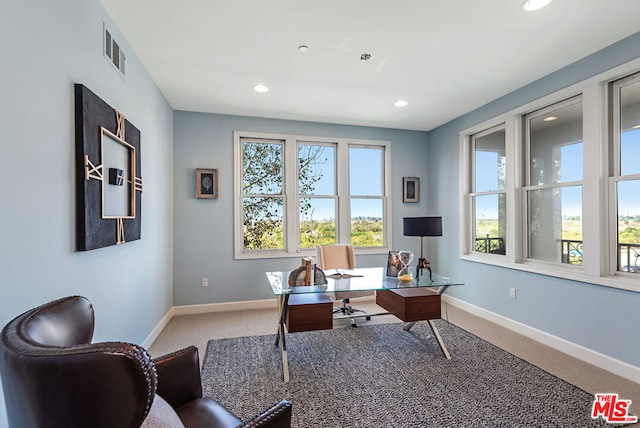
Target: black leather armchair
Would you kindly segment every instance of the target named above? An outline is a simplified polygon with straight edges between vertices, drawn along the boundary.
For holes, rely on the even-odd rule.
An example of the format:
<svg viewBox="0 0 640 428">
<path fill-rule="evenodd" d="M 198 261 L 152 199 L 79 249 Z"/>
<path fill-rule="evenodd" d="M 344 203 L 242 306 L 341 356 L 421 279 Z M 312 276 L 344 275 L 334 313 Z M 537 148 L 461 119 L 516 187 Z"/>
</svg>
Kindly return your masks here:
<svg viewBox="0 0 640 428">
<path fill-rule="evenodd" d="M 216 401 L 202 396 L 198 351 L 194 346 L 152 360 L 146 350 L 135 344 L 119 342 L 91 343 L 94 329 L 94 312 L 91 303 L 85 297 L 73 296 L 54 301 L 23 313 L 7 324 L 2 331 L 0 341 L 0 370 L 10 428 L 71 427 L 113 428 L 140 427 L 146 419 L 158 421 L 165 414 L 154 414 L 158 402 L 168 403 L 169 412 L 176 413 L 185 427 L 291 427 L 291 403 L 285 400 L 278 402 L 251 420 L 244 423 Z"/>
</svg>

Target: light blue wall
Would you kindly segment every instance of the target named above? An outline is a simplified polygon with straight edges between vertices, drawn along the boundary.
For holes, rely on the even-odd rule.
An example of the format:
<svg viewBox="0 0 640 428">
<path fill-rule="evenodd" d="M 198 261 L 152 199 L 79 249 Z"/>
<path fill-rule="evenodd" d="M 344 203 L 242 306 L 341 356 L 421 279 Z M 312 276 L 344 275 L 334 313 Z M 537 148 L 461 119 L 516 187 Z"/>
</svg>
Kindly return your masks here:
<svg viewBox="0 0 640 428">
<path fill-rule="evenodd" d="M 340 137 L 391 141 L 392 165 L 392 192 L 393 240 L 394 248 L 419 252 L 419 239 L 402 237 L 402 217 L 435 214 L 429 201 L 432 190 L 426 181 L 427 133 L 386 129 L 208 114 L 177 111 L 174 117 L 174 305 L 182 305 L 266 299 L 273 298 L 264 275 L 264 271 L 292 269 L 300 264 L 300 257 L 260 260 L 234 260 L 233 231 L 233 131 L 255 131 L 312 136 Z M 200 200 L 195 198 L 195 172 L 196 167 L 218 168 L 219 198 L 215 200 Z M 423 178 L 419 203 L 402 203 L 402 176 L 417 176 Z M 357 256 L 358 266 L 376 266 L 386 263 L 386 254 Z M 205 288 L 200 285 L 201 277 L 209 277 L 209 286 Z"/>
<path fill-rule="evenodd" d="M 468 286 L 451 289 L 450 294 L 477 306 L 628 363 L 640 368 L 640 336 L 637 329 L 640 324 L 640 293 L 566 280 L 460 260 L 458 254 L 459 198 L 449 196 L 459 194 L 459 134 L 462 130 L 607 70 L 640 57 L 640 32 L 628 38 L 432 131 L 429 135 L 430 170 L 429 175 L 438 192 L 435 199 L 436 209 L 445 216 L 444 237 L 438 244 L 438 266 L 466 282 Z M 518 295 L 516 300 L 510 299 L 508 289 L 516 286 Z"/>
<path fill-rule="evenodd" d="M 25 310 L 53 299 L 74 294 L 88 296 L 96 310 L 96 340 L 122 340 L 140 343 L 147 337 L 172 305 L 172 219 L 173 123 L 172 110 L 98 0 L 23 0 L 3 1 L 0 14 L 0 148 L 2 196 L 0 218 L 0 326 Z M 73 86 L 75 82 L 83 83 L 129 119 L 141 132 L 142 172 L 144 183 L 142 202 L 142 240 L 88 252 L 75 252 L 75 155 Z M 127 77 L 123 80 L 102 55 L 102 32 L 104 20 L 127 53 Z M 0 426 L 7 425 L 3 399 L 0 393 Z"/>
</svg>

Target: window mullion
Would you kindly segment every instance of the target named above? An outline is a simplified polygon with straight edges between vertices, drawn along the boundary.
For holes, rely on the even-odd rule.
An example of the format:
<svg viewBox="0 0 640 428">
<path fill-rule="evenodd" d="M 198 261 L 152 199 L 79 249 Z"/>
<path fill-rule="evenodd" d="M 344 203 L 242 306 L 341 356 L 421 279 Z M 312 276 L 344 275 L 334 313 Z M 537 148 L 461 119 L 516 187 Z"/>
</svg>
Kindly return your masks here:
<svg viewBox="0 0 640 428">
<path fill-rule="evenodd" d="M 583 246 L 586 250 L 583 257 L 583 270 L 585 274 L 596 276 L 607 276 L 609 271 L 609 244 L 607 240 L 607 220 L 608 216 L 607 191 L 608 160 L 607 139 L 607 84 L 601 84 L 587 87 L 583 92 L 583 145 L 584 149 L 583 184 L 583 210 L 582 214 L 583 228 Z"/>
<path fill-rule="evenodd" d="M 506 197 L 506 209 L 508 214 L 506 218 L 506 240 L 505 244 L 507 261 L 512 263 L 523 261 L 522 242 L 522 236 L 520 232 L 522 230 L 521 215 L 521 193 L 515 190 L 522 187 L 522 163 L 518 161 L 522 158 L 522 121 L 517 117 L 512 116 L 509 120 L 505 120 L 505 156 L 507 160 L 506 165 L 506 181 L 505 185 Z"/>
<path fill-rule="evenodd" d="M 350 207 L 349 184 L 349 155 L 348 144 L 344 142 L 339 142 L 337 148 L 337 166 L 336 170 L 337 180 L 337 204 L 338 202 L 336 225 L 336 239 L 338 243 L 350 243 Z"/>
<path fill-rule="evenodd" d="M 297 141 L 290 137 L 285 139 L 284 156 L 284 181 L 285 185 L 284 194 L 284 225 L 283 223 L 285 242 L 285 253 L 300 252 L 299 236 L 300 224 L 300 220 L 298 212 L 299 197 L 298 192 L 298 173 L 297 168 L 298 164 L 297 145 Z"/>
</svg>

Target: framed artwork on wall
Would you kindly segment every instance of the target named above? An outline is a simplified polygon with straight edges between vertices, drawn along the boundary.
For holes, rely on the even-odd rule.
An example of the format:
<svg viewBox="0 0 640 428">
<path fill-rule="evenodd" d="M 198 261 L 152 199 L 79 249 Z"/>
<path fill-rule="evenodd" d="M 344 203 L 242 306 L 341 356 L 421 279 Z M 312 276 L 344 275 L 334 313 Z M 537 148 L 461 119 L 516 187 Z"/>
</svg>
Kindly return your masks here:
<svg viewBox="0 0 640 428">
<path fill-rule="evenodd" d="M 77 250 L 87 251 L 141 239 L 141 229 L 142 181 L 141 168 L 140 131 L 117 110 L 113 108 L 82 84 L 74 84 L 75 108 L 76 170 L 76 213 L 77 223 L 76 230 Z"/>
<path fill-rule="evenodd" d="M 412 203 L 419 202 L 419 177 L 403 177 L 403 202 L 408 202 Z"/>
<path fill-rule="evenodd" d="M 196 198 L 201 199 L 218 199 L 218 170 L 214 169 L 196 168 Z"/>
</svg>

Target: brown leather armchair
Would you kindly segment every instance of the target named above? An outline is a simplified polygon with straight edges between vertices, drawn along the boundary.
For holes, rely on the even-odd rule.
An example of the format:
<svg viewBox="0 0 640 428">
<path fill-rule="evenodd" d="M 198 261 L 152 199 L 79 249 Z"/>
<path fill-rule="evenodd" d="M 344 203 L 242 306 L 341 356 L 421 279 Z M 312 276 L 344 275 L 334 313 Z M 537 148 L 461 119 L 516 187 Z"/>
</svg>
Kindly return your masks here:
<svg viewBox="0 0 640 428">
<path fill-rule="evenodd" d="M 291 427 L 291 403 L 285 400 L 278 402 L 249 421 L 244 423 L 220 404 L 210 398 L 202 397 L 198 350 L 194 346 L 152 360 L 146 350 L 135 344 L 119 342 L 91 343 L 94 329 L 94 312 L 91 303 L 85 297 L 73 296 L 54 301 L 23 313 L 7 324 L 2 331 L 0 343 L 0 370 L 10 428 L 69 427 L 111 428 L 116 427 L 138 427 L 152 419 L 157 423 L 170 412 L 169 418 L 186 427 Z"/>
</svg>

